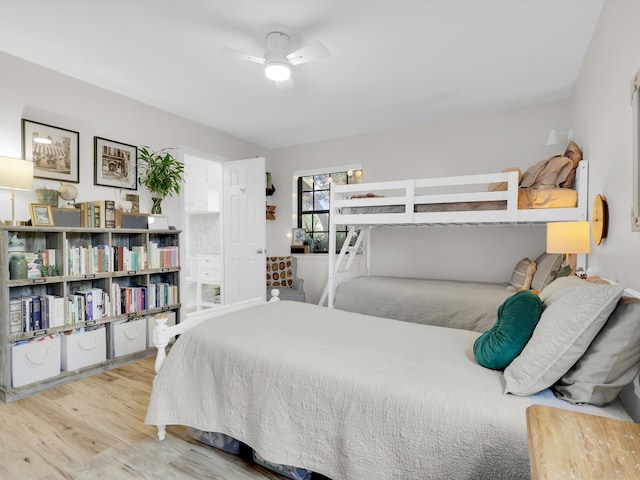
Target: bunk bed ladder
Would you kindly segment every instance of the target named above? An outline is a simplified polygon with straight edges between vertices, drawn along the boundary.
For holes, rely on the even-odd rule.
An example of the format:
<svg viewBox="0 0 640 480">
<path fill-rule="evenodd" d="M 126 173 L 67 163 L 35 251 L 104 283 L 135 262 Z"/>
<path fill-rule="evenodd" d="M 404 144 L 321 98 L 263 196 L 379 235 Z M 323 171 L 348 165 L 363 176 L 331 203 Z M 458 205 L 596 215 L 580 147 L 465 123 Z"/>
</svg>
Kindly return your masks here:
<svg viewBox="0 0 640 480">
<path fill-rule="evenodd" d="M 354 226 L 350 226 L 344 242 L 335 263 L 333 272 L 329 272 L 329 278 L 318 305 L 322 306 L 328 298 L 330 289 L 335 295 L 335 290 L 337 286 L 337 275 L 342 272 L 349 272 L 357 253 L 362 247 L 364 238 L 368 235 L 369 230 L 368 227 L 361 227 L 358 231 Z M 332 294 L 331 302 L 327 305 L 332 308 L 334 299 Z M 355 241 L 353 245 L 351 244 L 355 237 Z M 346 264 L 341 268 L 346 259 Z M 330 250 L 329 255 L 333 254 Z"/>
</svg>

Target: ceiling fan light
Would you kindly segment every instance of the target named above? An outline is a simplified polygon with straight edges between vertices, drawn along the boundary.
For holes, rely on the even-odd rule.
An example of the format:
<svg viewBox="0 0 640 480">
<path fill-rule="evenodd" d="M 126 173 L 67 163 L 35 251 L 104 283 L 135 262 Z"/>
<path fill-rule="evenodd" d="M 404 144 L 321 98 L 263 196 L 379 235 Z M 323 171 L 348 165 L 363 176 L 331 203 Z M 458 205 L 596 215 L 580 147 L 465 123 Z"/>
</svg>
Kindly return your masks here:
<svg viewBox="0 0 640 480">
<path fill-rule="evenodd" d="M 289 65 L 285 63 L 279 62 L 269 62 L 265 67 L 265 76 L 269 79 L 275 81 L 285 81 L 289 79 L 291 75 L 291 71 Z"/>
</svg>

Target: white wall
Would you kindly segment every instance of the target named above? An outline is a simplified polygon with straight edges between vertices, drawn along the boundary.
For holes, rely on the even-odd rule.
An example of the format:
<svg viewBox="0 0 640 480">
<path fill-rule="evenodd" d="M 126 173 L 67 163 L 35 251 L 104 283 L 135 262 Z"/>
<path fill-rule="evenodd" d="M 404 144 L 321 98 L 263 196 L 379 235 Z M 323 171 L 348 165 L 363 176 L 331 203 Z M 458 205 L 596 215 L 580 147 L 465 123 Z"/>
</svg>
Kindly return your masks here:
<svg viewBox="0 0 640 480">
<path fill-rule="evenodd" d="M 589 269 L 603 274 L 610 278 L 640 291 L 640 233 L 631 231 L 630 216 L 632 201 L 632 112 L 630 98 L 630 82 L 640 67 L 640 30 L 637 23 L 640 18 L 640 2 L 630 1 L 608 1 L 604 6 L 600 19 L 582 68 L 572 99 L 572 117 L 586 156 L 591 159 L 589 187 L 591 208 L 594 195 L 600 193 L 607 197 L 610 211 L 609 236 L 600 246 L 593 246 L 589 261 Z"/>
<path fill-rule="evenodd" d="M 565 130 L 571 126 L 569 102 L 556 102 L 537 106 L 395 130 L 273 150 L 267 160 L 267 170 L 271 171 L 277 191 L 269 202 L 277 206 L 276 220 L 267 223 L 267 241 L 270 255 L 282 255 L 288 253 L 292 224 L 292 171 L 362 162 L 364 171 L 364 181 L 371 181 L 495 172 L 507 167 L 516 166 L 524 170 L 538 161 L 563 151 L 563 146 L 547 147 L 545 143 L 550 127 Z M 514 264 L 523 257 L 535 257 L 545 250 L 545 227 L 486 228 L 482 227 L 448 228 L 378 229 L 373 238 L 375 252 L 371 268 L 378 274 L 387 275 L 494 281 L 509 281 Z M 315 303 L 320 298 L 327 276 L 326 263 L 301 256 L 299 262 L 300 276 L 304 278 L 308 301 Z"/>
<path fill-rule="evenodd" d="M 93 137 L 97 136 L 136 146 L 147 145 L 154 149 L 170 147 L 186 146 L 230 159 L 246 158 L 265 155 L 264 149 L 242 140 L 69 77 L 24 61 L 0 52 L 0 138 L 0 155 L 21 157 L 21 118 L 80 132 L 80 180 L 78 201 L 118 198 L 119 189 L 93 185 L 94 165 Z M 181 227 L 181 200 L 175 196 L 163 201 L 163 212 L 169 216 L 170 224 Z M 35 192 L 16 192 L 16 217 L 20 220 L 29 220 L 28 203 L 35 202 Z M 0 219 L 9 219 L 11 215 L 9 197 L 9 191 L 0 189 Z M 60 182 L 53 180 L 34 179 L 34 189 L 42 186 L 57 189 Z M 137 193 L 141 194 L 141 211 L 149 212 L 151 205 L 147 192 L 140 188 Z"/>
</svg>

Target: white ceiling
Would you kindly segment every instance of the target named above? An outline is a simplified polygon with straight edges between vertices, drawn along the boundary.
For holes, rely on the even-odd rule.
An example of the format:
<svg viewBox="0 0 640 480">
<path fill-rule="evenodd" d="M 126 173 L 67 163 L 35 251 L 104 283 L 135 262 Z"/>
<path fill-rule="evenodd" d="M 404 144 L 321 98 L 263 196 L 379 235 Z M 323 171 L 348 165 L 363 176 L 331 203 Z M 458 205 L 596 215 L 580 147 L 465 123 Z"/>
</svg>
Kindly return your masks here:
<svg viewBox="0 0 640 480">
<path fill-rule="evenodd" d="M 605 0 L 537 0 L 241 1 L 146 1 L 98 0 L 71 1 L 1 0 L 0 50 L 269 148 L 274 148 L 431 122 L 436 120 L 566 99 L 570 95 Z M 272 31 L 283 31 L 291 37 L 293 50 L 318 39 L 332 52 L 330 58 L 293 67 L 294 88 L 282 90 L 265 78 L 261 65 L 219 54 L 224 46 L 263 56 L 265 35 Z"/>
</svg>

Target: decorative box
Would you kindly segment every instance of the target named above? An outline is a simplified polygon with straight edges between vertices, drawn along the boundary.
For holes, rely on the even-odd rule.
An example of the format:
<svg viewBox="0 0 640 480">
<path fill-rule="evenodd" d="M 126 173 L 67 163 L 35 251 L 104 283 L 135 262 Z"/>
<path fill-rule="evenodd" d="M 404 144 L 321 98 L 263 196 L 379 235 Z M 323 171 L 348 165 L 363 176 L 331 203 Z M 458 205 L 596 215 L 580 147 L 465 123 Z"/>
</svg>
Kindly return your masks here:
<svg viewBox="0 0 640 480">
<path fill-rule="evenodd" d="M 74 370 L 106 361 L 106 328 L 102 327 L 94 330 L 83 332 L 72 333 L 68 335 L 61 335 L 61 369 L 64 371 Z"/>
<path fill-rule="evenodd" d="M 61 364 L 61 345 L 60 338 L 57 334 L 53 334 L 42 337 L 34 338 L 23 342 L 19 342 L 11 346 L 12 386 L 15 388 L 59 375 Z"/>
</svg>

